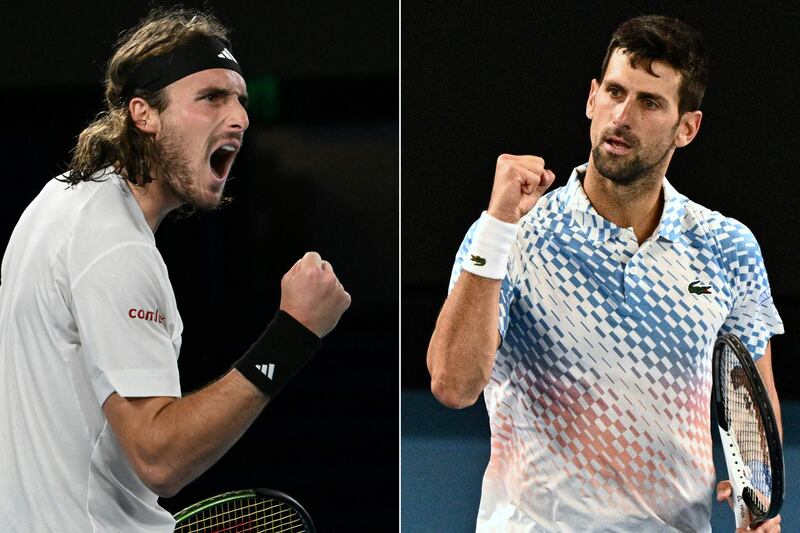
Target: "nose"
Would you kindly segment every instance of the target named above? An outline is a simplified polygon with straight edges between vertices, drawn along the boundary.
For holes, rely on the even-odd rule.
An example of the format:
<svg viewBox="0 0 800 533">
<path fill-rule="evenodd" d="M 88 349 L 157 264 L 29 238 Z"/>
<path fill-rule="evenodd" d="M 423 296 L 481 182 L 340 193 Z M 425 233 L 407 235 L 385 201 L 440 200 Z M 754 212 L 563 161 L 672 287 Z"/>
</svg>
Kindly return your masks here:
<svg viewBox="0 0 800 533">
<path fill-rule="evenodd" d="M 239 100 L 233 97 L 231 107 L 231 111 L 229 117 L 229 127 L 235 130 L 246 131 L 249 126 L 249 119 L 247 111 Z"/>
<path fill-rule="evenodd" d="M 629 127 L 630 113 L 631 115 L 633 104 L 633 96 L 629 96 L 616 104 L 613 117 L 615 125 L 619 127 Z"/>
</svg>

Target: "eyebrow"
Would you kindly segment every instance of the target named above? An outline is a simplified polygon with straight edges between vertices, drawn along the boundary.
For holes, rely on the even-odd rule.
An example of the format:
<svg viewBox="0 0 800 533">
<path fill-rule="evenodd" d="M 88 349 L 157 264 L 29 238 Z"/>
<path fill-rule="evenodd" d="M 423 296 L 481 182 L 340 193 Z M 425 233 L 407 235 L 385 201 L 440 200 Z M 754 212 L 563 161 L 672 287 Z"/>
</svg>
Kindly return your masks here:
<svg viewBox="0 0 800 533">
<path fill-rule="evenodd" d="M 206 87 L 198 91 L 199 95 L 207 96 L 210 95 L 226 97 L 236 95 L 241 104 L 244 108 L 248 108 L 249 97 L 246 92 L 240 95 L 237 93 L 225 87 L 213 86 L 209 87 Z"/>
</svg>

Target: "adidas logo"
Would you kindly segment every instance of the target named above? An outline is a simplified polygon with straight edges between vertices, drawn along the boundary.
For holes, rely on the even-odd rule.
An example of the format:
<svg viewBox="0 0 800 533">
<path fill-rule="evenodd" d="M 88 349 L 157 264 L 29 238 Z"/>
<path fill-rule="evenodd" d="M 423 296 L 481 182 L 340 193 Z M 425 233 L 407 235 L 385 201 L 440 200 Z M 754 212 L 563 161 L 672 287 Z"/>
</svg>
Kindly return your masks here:
<svg viewBox="0 0 800 533">
<path fill-rule="evenodd" d="M 230 51 L 226 48 L 223 51 L 218 54 L 219 59 L 220 58 L 227 59 L 234 62 L 238 64 L 238 63 Z"/>
<path fill-rule="evenodd" d="M 274 364 L 263 364 L 259 365 L 256 365 L 256 368 L 269 379 L 271 380 L 273 377 L 275 366 Z"/>
</svg>

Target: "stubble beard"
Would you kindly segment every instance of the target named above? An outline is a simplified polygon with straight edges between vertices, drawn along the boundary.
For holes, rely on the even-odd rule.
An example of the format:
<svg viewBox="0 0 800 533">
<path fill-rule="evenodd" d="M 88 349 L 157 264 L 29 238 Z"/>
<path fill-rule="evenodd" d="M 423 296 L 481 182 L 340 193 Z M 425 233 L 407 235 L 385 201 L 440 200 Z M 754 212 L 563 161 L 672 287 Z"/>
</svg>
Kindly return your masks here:
<svg viewBox="0 0 800 533">
<path fill-rule="evenodd" d="M 184 204 L 205 211 L 215 210 L 220 204 L 222 195 L 217 196 L 205 197 L 199 188 L 192 172 L 190 164 L 182 148 L 184 144 L 180 135 L 171 128 L 165 128 L 161 139 L 155 142 L 154 157 L 158 170 L 157 174 L 169 191 Z"/>
<path fill-rule="evenodd" d="M 672 141 L 667 140 L 651 147 L 635 149 L 641 145 L 636 138 L 623 130 L 610 128 L 602 132 L 599 139 L 592 148 L 592 161 L 599 174 L 617 184 L 623 186 L 631 186 L 647 178 L 652 179 L 654 173 L 661 173 L 660 168 L 662 163 L 669 155 L 673 147 Z M 602 150 L 602 145 L 605 139 L 612 136 L 621 137 L 632 149 L 631 153 L 626 155 L 618 155 L 609 153 Z M 670 138 L 674 138 L 674 134 L 677 129 L 677 124 L 670 133 Z"/>
</svg>

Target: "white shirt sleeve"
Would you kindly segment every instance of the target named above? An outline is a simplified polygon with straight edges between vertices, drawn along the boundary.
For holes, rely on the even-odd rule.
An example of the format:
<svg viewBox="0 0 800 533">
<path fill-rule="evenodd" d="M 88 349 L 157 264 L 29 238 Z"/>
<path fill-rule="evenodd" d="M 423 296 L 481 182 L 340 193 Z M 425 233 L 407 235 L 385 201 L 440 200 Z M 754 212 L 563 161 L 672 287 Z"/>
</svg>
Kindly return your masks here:
<svg viewBox="0 0 800 533">
<path fill-rule="evenodd" d="M 113 391 L 125 397 L 144 397 L 161 396 L 180 397 L 181 393 L 177 363 L 180 335 L 182 327 L 164 265 L 157 250 L 149 244 L 132 242 L 115 246 L 94 259 L 71 280 L 72 307 L 86 364 L 98 402 L 102 404 Z"/>
</svg>

